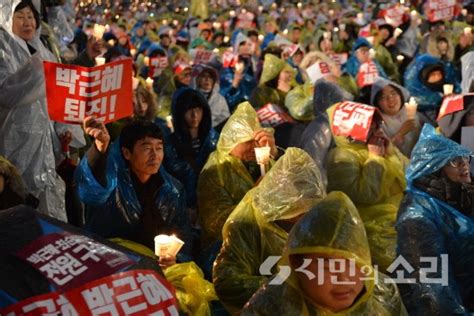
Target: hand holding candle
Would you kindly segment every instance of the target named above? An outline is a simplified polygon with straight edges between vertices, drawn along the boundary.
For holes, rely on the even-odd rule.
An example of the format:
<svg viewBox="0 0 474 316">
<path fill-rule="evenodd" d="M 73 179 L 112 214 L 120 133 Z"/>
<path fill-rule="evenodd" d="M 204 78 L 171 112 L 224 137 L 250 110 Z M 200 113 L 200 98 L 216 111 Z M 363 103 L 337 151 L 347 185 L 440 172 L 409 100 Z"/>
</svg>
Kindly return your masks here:
<svg viewBox="0 0 474 316">
<path fill-rule="evenodd" d="M 408 120 L 414 120 L 416 117 L 417 107 L 418 105 L 416 101 L 413 97 L 410 97 L 410 99 L 408 103 L 405 103 L 406 111 Z"/>
<path fill-rule="evenodd" d="M 170 235 L 172 236 L 162 234 L 157 236 L 154 238 L 155 248 L 155 254 L 159 257 L 163 257 L 170 256 L 175 258 L 177 254 L 184 244 L 185 243 L 174 235 Z"/>
</svg>

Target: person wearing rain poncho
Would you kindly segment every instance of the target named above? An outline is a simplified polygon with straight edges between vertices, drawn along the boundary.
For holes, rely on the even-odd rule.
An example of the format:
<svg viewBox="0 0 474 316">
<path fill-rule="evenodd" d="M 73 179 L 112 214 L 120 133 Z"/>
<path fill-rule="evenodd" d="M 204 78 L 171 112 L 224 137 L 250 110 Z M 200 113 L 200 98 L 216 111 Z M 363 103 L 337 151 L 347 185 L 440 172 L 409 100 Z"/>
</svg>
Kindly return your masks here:
<svg viewBox="0 0 474 316">
<path fill-rule="evenodd" d="M 328 115 L 326 112 L 328 108 L 334 104 L 345 100 L 349 100 L 350 95 L 344 91 L 336 84 L 329 82 L 324 79 L 317 80 L 314 87 L 313 108 L 315 118 L 305 129 L 300 140 L 300 148 L 304 149 L 313 159 L 319 168 L 323 180 L 326 186 L 327 184 L 326 161 L 327 155 L 334 145 L 332 134 L 330 127 Z"/>
<path fill-rule="evenodd" d="M 398 253 L 409 264 L 404 271 L 404 278 L 415 281 L 410 284 L 403 284 L 399 286 L 405 304 L 411 315 L 472 315 L 474 308 L 474 193 L 469 170 L 469 161 L 474 152 L 436 133 L 432 125 L 426 124 L 423 128 L 420 138 L 412 153 L 412 159 L 406 175 L 408 186 L 404 199 L 399 210 L 396 227 L 398 234 Z M 427 259 L 435 260 L 428 265 Z"/>
<path fill-rule="evenodd" d="M 38 211 L 66 222 L 65 200 L 65 185 L 55 171 L 58 162 L 60 145 L 58 136 L 48 116 L 44 84 L 43 61 L 54 61 L 54 57 L 43 45 L 40 40 L 40 17 L 31 1 L 10 1 L 4 2 L 0 9 L 0 86 L 1 95 L 0 106 L 0 153 L 16 166 L 25 182 L 28 191 L 40 200 Z"/>
<path fill-rule="evenodd" d="M 241 315 L 283 315 L 287 316 L 332 315 L 407 315 L 397 288 L 395 284 L 386 282 L 388 278 L 380 272 L 376 278 L 371 261 L 370 252 L 364 227 L 357 210 L 351 200 L 343 192 L 331 192 L 326 198 L 315 206 L 298 221 L 290 231 L 280 265 L 280 273 L 265 283 L 246 305 Z M 284 281 L 280 275 L 287 269 L 292 270 Z M 338 268 L 331 268 L 331 264 L 340 264 Z"/>
<path fill-rule="evenodd" d="M 394 227 L 397 212 L 406 185 L 404 175 L 405 168 L 409 160 L 393 146 L 381 127 L 382 122 L 376 111 L 371 119 L 372 123 L 366 137 L 366 142 L 354 141 L 350 137 L 338 136 L 333 133 L 333 137 L 336 147 L 331 150 L 327 159 L 328 192 L 335 190 L 342 191 L 348 195 L 357 207 L 364 222 L 374 263 L 379 266 L 381 271 L 385 271 L 395 257 L 396 235 Z M 335 108 L 341 104 L 337 104 L 328 109 L 329 121 L 333 129 Z"/>
<path fill-rule="evenodd" d="M 224 242 L 214 265 L 213 274 L 213 281 L 219 298 L 229 312 L 236 314 L 265 281 L 269 278 L 259 272 L 262 264 L 269 256 L 280 256 L 288 237 L 288 233 L 295 222 L 312 207 L 323 199 L 327 194 L 322 184 L 319 170 L 311 158 L 301 149 L 289 148 L 262 180 L 258 186 L 248 192 L 226 221 L 222 234 Z"/>
<path fill-rule="evenodd" d="M 228 217 L 247 192 L 254 187 L 260 176 L 259 166 L 255 162 L 254 147 L 262 147 L 267 145 L 271 147 L 271 156 L 275 158 L 278 153 L 272 133 L 262 129 L 255 111 L 249 103 L 245 102 L 240 105 L 224 126 L 214 152 L 212 152 L 199 177 L 197 192 L 199 215 L 203 235 L 202 240 L 205 245 L 222 239 L 222 229 Z"/>
<path fill-rule="evenodd" d="M 437 112 L 441 105 L 443 97 L 443 84 L 453 84 L 454 88 L 453 93 L 460 93 L 460 87 L 453 68 L 450 64 L 445 64 L 440 59 L 426 54 L 417 57 L 408 67 L 404 75 L 404 83 L 410 93 L 416 100 L 418 104 L 418 111 L 425 112 L 429 119 L 434 120 Z"/>
<path fill-rule="evenodd" d="M 296 85 L 295 78 L 296 73 L 293 67 L 281 59 L 271 54 L 266 54 L 265 56 L 262 73 L 259 85 L 253 92 L 250 101 L 254 108 L 258 109 L 264 106 L 268 103 L 274 104 L 284 108 L 285 104 L 285 99 L 289 91 Z"/>
<path fill-rule="evenodd" d="M 404 104 L 408 101 L 409 93 L 405 88 L 395 83 L 379 77 L 373 85 L 371 91 L 371 104 L 379 108 L 384 122 L 383 129 L 386 135 L 390 138 L 393 143 L 406 157 L 410 157 L 411 151 L 417 142 L 419 133 L 421 129 L 420 123 L 415 111 L 414 118 L 409 118 L 407 108 Z"/>
</svg>

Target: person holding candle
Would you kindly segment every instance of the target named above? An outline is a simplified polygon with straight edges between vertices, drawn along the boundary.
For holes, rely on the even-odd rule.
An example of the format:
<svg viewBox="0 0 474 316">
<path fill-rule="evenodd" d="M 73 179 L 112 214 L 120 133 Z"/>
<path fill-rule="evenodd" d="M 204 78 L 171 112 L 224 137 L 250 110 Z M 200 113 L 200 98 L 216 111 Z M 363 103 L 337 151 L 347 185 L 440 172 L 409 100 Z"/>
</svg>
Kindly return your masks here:
<svg viewBox="0 0 474 316">
<path fill-rule="evenodd" d="M 290 147 L 286 152 L 275 164 L 258 185 L 247 193 L 228 218 L 222 230 L 223 245 L 213 267 L 213 281 L 219 299 L 232 315 L 236 315 L 253 294 L 269 276 L 263 275 L 259 272 L 263 262 L 270 256 L 280 256 L 288 237 L 288 233 L 297 220 L 312 207 L 325 198 L 326 192 L 321 180 L 319 170 L 309 155 L 300 149 Z"/>
<path fill-rule="evenodd" d="M 452 141 L 437 133 L 432 125 L 424 124 L 419 140 L 412 153 L 412 158 L 406 174 L 408 186 L 399 210 L 396 226 L 398 235 L 397 254 L 403 257 L 410 266 L 410 272 L 404 274 L 404 278 L 415 281 L 412 283 L 400 284 L 399 288 L 404 302 L 410 315 L 468 315 L 474 312 L 474 189 L 470 172 L 469 162 L 473 154 L 471 150 Z M 427 259 L 432 262 L 427 265 Z"/>
<path fill-rule="evenodd" d="M 416 104 L 407 104 L 409 95 L 407 90 L 401 86 L 393 82 L 380 78 L 372 85 L 371 96 L 371 104 L 380 109 L 384 123 L 382 127 L 386 135 L 390 138 L 392 142 L 406 157 L 410 157 L 411 151 L 415 145 L 418 139 L 419 132 L 421 128 L 419 120 L 416 114 Z"/>
</svg>

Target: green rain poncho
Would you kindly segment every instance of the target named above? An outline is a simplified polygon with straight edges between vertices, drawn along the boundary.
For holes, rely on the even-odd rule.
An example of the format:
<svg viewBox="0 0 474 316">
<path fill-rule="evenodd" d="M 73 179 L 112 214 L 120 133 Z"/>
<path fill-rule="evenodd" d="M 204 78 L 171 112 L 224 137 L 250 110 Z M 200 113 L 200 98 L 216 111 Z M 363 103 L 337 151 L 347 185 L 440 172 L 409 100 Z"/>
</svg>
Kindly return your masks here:
<svg viewBox="0 0 474 316">
<path fill-rule="evenodd" d="M 214 265 L 213 274 L 213 281 L 219 298 L 229 312 L 237 315 L 241 308 L 268 278 L 259 273 L 260 266 L 268 256 L 281 255 L 288 236 L 288 232 L 279 226 L 275 221 L 294 219 L 303 214 L 326 196 L 325 189 L 322 184 L 320 172 L 311 157 L 301 149 L 289 148 L 283 156 L 279 159 L 257 187 L 249 191 L 227 220 L 223 229 L 223 245 Z"/>
<path fill-rule="evenodd" d="M 293 79 L 291 84 L 294 88 L 296 84 L 295 79 L 296 73 L 295 69 L 288 64 L 288 63 L 272 54 L 266 54 L 264 61 L 263 68 L 259 84 L 252 94 L 250 101 L 254 108 L 258 109 L 269 103 L 277 105 L 283 108 L 285 105 L 285 100 L 287 93 L 268 86 L 267 83 L 272 80 L 278 77 L 281 72 L 287 70 L 293 72 Z"/>
<path fill-rule="evenodd" d="M 308 81 L 302 85 L 298 85 L 287 94 L 285 101 L 285 106 L 288 110 L 291 116 L 295 119 L 300 121 L 309 122 L 314 119 L 313 110 L 313 103 L 314 85 L 309 81 Z"/>
<path fill-rule="evenodd" d="M 230 117 L 223 128 L 215 151 L 211 153 L 206 163 L 201 172 L 198 183 L 197 191 L 200 222 L 202 226 L 204 244 L 212 241 L 221 240 L 222 232 L 222 228 L 229 215 L 249 190 L 253 188 L 255 184 L 254 180 L 242 161 L 229 154 L 236 145 L 254 139 L 254 133 L 262 129 L 256 113 L 248 101 L 239 105 L 235 112 Z"/>
<path fill-rule="evenodd" d="M 398 209 L 406 184 L 404 173 L 409 160 L 397 150 L 395 146 L 391 146 L 391 154 L 385 157 L 378 156 L 369 154 L 367 144 L 350 142 L 346 137 L 333 135 L 336 146 L 329 154 L 327 171 L 328 181 L 328 192 L 335 190 L 342 191 L 348 195 L 357 207 L 364 222 L 374 263 L 379 265 L 381 271 L 385 271 L 395 258 L 396 236 L 394 226 Z M 333 114 L 336 104 L 327 110 L 331 126 L 333 122 Z"/>
<path fill-rule="evenodd" d="M 288 279 L 282 285 L 270 285 L 266 283 L 251 299 L 244 308 L 242 315 L 283 315 L 287 316 L 330 315 L 407 315 L 395 283 L 384 283 L 387 277 L 379 273 L 378 278 L 374 278 L 373 271 L 368 243 L 364 227 L 357 210 L 349 198 L 343 192 L 331 192 L 325 199 L 318 204 L 296 223 L 290 232 L 283 257 L 280 264 L 289 267 L 289 256 L 293 254 L 312 254 L 316 253 L 338 258 L 343 258 L 355 261 L 356 269 L 370 272 L 362 274 L 369 280 L 364 280 L 365 292 L 354 303 L 351 307 L 336 314 L 312 302 L 301 290 L 296 273 L 294 269 Z"/>
</svg>

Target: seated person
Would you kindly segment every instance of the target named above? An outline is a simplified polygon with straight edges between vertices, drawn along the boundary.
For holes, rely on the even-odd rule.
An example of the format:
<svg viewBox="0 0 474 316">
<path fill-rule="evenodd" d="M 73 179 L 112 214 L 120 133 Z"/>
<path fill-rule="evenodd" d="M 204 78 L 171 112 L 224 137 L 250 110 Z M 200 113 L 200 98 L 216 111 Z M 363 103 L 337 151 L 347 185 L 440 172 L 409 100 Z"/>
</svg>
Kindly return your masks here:
<svg viewBox="0 0 474 316">
<path fill-rule="evenodd" d="M 203 168 L 198 181 L 197 193 L 200 223 L 202 226 L 203 244 L 208 244 L 222 239 L 222 228 L 228 217 L 247 192 L 255 186 L 260 176 L 260 170 L 255 160 L 255 147 L 271 146 L 271 157 L 276 157 L 278 153 L 272 133 L 262 128 L 258 120 L 257 114 L 250 104 L 246 102 L 241 104 L 231 116 L 224 126 L 215 151 L 211 153 L 207 162 Z"/>
<path fill-rule="evenodd" d="M 315 206 L 298 221 L 290 231 L 280 266 L 280 273 L 264 283 L 244 307 L 242 315 L 286 315 L 290 316 L 307 315 L 390 315 L 397 316 L 406 314 L 396 284 L 384 282 L 388 277 L 379 273 L 377 279 L 374 273 L 366 233 L 358 212 L 351 200 L 343 192 L 331 192 L 326 198 Z"/>
<path fill-rule="evenodd" d="M 280 256 L 288 237 L 288 233 L 295 222 L 312 207 L 326 196 L 325 188 L 322 184 L 320 173 L 312 158 L 301 149 L 289 148 L 286 152 L 263 178 L 258 186 L 248 192 L 226 221 L 223 230 L 223 245 L 214 265 L 213 274 L 213 280 L 218 297 L 229 312 L 236 315 L 254 293 L 267 278 L 259 272 L 262 263 L 270 256 Z"/>
<path fill-rule="evenodd" d="M 395 258 L 396 249 L 396 234 L 394 226 L 399 205 L 406 185 L 404 170 L 409 161 L 390 141 L 383 131 L 381 118 L 375 113 L 372 118 L 372 125 L 367 133 L 366 142 L 356 141 L 349 135 L 345 136 L 332 134 L 335 146 L 328 154 L 327 161 L 328 192 L 334 191 L 341 191 L 348 195 L 357 207 L 364 222 L 374 263 L 379 266 L 381 271 L 385 271 Z M 328 109 L 329 122 L 332 130 L 334 123 L 334 112 L 339 103 Z"/>
<path fill-rule="evenodd" d="M 181 184 L 160 167 L 163 159 L 163 139 L 161 129 L 151 122 L 137 121 L 123 128 L 120 135 L 119 141 L 109 146 L 110 137 L 103 123 L 97 121 L 90 116 L 84 120 L 85 133 L 94 138 L 94 143 L 79 164 L 75 175 L 79 197 L 86 207 L 85 228 L 106 238 L 118 237 L 140 243 L 152 249 L 154 248 L 154 236 L 161 234 L 174 234 L 186 243 L 178 256 L 179 261 L 184 261 L 190 259 L 192 238 L 189 221 L 186 214 L 185 201 Z M 174 262 L 174 258 L 160 258 L 160 262 L 164 265 L 168 265 Z"/>
<path fill-rule="evenodd" d="M 398 233 L 397 251 L 414 269 L 413 273 L 405 273 L 404 278 L 414 279 L 416 283 L 399 285 L 403 300 L 410 315 L 471 315 L 474 311 L 474 191 L 470 173 L 469 162 L 474 152 L 436 133 L 431 125 L 425 123 L 418 142 L 413 151 L 411 161 L 406 174 L 408 187 L 398 213 L 396 228 Z M 427 258 L 435 261 L 427 264 Z M 443 260 L 442 255 L 448 256 Z"/>
</svg>

